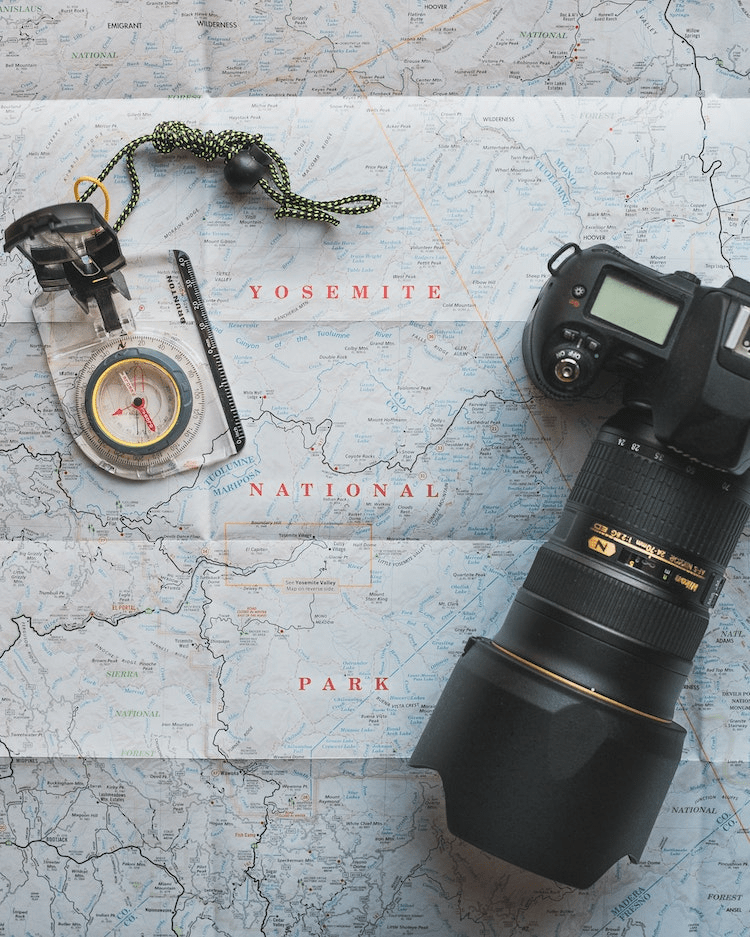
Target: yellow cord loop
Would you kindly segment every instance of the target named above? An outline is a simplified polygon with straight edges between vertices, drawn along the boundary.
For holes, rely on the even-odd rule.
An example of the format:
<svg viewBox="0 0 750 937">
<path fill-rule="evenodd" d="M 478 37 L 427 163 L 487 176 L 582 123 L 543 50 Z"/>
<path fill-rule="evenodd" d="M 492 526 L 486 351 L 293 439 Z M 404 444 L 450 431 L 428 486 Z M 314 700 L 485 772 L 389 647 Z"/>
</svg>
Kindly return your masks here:
<svg viewBox="0 0 750 937">
<path fill-rule="evenodd" d="M 79 188 L 81 183 L 85 182 L 90 184 L 95 188 L 100 189 L 103 195 L 105 203 L 104 212 L 104 217 L 105 221 L 109 221 L 110 201 L 110 197 L 107 189 L 100 180 L 89 176 L 81 176 L 75 182 L 73 187 L 75 200 L 79 202 L 83 200 L 79 195 Z M 86 191 L 90 194 L 90 189 Z"/>
</svg>

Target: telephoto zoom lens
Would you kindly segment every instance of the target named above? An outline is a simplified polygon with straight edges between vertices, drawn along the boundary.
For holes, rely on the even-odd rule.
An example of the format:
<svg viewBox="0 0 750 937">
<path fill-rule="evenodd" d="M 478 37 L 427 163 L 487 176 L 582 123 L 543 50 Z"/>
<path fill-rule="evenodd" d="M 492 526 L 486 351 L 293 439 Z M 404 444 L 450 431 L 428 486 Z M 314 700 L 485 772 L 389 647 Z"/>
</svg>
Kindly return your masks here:
<svg viewBox="0 0 750 937">
<path fill-rule="evenodd" d="M 749 517 L 750 489 L 746 476 L 733 476 L 696 463 L 659 445 L 647 414 L 626 407 L 602 428 L 582 467 L 554 532 L 540 550 L 496 637 L 470 639 L 412 755 L 411 765 L 438 770 L 444 787 L 450 832 L 487 852 L 544 877 L 581 888 L 590 886 L 623 855 L 639 860 L 681 757 L 685 730 L 673 721 L 675 705 L 724 582 L 725 570 Z"/>
</svg>

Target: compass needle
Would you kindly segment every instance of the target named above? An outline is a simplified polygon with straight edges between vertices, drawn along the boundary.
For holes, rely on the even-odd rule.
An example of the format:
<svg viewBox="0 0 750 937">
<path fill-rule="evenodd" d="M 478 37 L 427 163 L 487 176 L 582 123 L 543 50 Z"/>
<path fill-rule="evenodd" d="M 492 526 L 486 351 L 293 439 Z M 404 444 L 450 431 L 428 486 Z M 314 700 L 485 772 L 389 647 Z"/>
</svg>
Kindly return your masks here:
<svg viewBox="0 0 750 937">
<path fill-rule="evenodd" d="M 143 282 L 147 293 L 140 302 L 133 297 L 121 268 L 126 264 L 116 234 L 120 225 L 110 226 L 101 214 L 76 193 L 76 201 L 49 206 L 19 218 L 6 230 L 5 251 L 18 247 L 34 267 L 42 291 L 34 298 L 32 309 L 51 374 L 71 436 L 81 451 L 97 468 L 122 478 L 145 481 L 185 471 L 196 471 L 239 453 L 246 439 L 189 257 L 178 249 L 147 256 Z"/>
<path fill-rule="evenodd" d="M 81 417 L 82 437 L 79 444 L 88 446 L 103 463 L 126 476 L 146 478 L 181 470 L 177 465 L 194 467 L 240 451 L 246 440 L 241 421 L 188 255 L 181 251 L 173 251 L 190 314 L 183 323 L 206 358 L 199 364 L 182 338 L 162 332 L 136 331 L 104 341 L 77 376 L 77 407 Z M 201 450 L 190 449 L 202 437 Z"/>
<path fill-rule="evenodd" d="M 133 396 L 137 395 L 135 387 L 128 376 L 124 370 L 120 372 L 120 376 L 122 380 L 126 387 Z"/>
<path fill-rule="evenodd" d="M 156 432 L 157 427 L 147 410 L 143 401 L 139 405 L 136 401 L 141 398 L 136 398 L 133 404 L 135 408 L 141 415 L 148 429 L 152 432 Z"/>
</svg>

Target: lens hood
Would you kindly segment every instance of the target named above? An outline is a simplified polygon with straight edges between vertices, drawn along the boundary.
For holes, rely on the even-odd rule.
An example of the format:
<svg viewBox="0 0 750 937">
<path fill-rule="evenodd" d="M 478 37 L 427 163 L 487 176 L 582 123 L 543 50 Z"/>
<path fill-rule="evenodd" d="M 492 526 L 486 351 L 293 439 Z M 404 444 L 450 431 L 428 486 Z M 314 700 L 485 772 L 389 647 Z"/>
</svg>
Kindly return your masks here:
<svg viewBox="0 0 750 937">
<path fill-rule="evenodd" d="M 544 877 L 579 888 L 588 888 L 621 857 L 639 860 L 681 757 L 685 730 L 673 721 L 655 718 L 617 703 L 510 654 L 486 638 L 471 638 L 455 668 L 410 760 L 410 765 L 437 770 L 444 786 L 448 827 L 453 834 L 491 854 Z"/>
</svg>

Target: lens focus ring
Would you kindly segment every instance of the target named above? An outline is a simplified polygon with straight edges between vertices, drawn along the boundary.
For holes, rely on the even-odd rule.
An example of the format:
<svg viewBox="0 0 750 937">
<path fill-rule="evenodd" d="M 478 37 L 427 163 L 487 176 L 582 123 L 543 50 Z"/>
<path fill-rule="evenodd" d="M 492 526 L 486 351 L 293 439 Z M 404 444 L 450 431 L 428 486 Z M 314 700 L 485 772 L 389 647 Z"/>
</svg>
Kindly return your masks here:
<svg viewBox="0 0 750 937">
<path fill-rule="evenodd" d="M 671 658 L 692 661 L 708 622 L 708 609 L 717 596 L 725 569 L 748 520 L 750 498 L 745 479 L 696 465 L 663 449 L 655 438 L 651 426 L 631 411 L 624 411 L 600 431 L 579 473 L 560 521 L 548 544 L 539 550 L 523 588 L 579 622 L 579 629 L 625 645 L 631 640 Z"/>
<path fill-rule="evenodd" d="M 595 441 L 570 495 L 570 501 L 594 514 L 606 516 L 626 528 L 637 530 L 652 539 L 669 544 L 675 549 L 698 556 L 725 569 L 748 519 L 748 505 L 744 499 L 735 497 L 722 488 L 723 475 L 715 470 L 702 470 L 690 475 L 685 466 L 641 456 L 632 449 L 600 439 Z"/>
<path fill-rule="evenodd" d="M 526 590 L 562 609 L 632 640 L 682 660 L 692 660 L 705 631 L 708 619 L 707 613 L 683 607 L 643 588 L 622 580 L 544 545 L 538 552 L 524 584 Z"/>
</svg>

